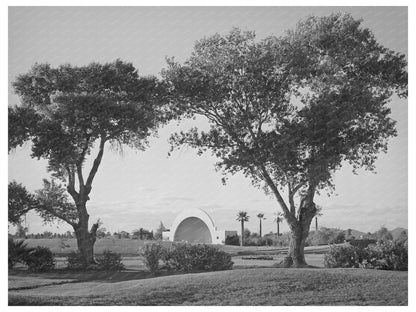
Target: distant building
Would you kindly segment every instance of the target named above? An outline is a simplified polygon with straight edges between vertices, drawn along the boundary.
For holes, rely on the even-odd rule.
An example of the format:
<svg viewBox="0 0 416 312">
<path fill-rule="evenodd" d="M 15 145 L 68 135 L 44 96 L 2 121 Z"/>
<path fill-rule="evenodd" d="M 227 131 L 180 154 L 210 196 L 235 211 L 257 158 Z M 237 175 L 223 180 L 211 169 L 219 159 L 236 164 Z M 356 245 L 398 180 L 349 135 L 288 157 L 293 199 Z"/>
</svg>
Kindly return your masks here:
<svg viewBox="0 0 416 312">
<path fill-rule="evenodd" d="M 173 223 L 170 231 L 163 231 L 163 240 L 166 240 L 178 242 L 201 243 L 212 244 L 224 244 L 226 237 L 237 235 L 237 231 L 232 231 L 218 230 L 208 213 L 200 209 L 190 209 L 181 212 L 176 218 Z"/>
</svg>

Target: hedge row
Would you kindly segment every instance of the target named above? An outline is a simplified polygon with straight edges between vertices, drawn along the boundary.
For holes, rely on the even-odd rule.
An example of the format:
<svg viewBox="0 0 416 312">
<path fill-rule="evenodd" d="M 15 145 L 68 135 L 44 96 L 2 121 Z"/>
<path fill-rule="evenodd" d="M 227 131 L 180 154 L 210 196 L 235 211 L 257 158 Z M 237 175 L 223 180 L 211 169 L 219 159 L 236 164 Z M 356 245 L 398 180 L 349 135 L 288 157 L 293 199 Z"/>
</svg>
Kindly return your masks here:
<svg viewBox="0 0 416 312">
<path fill-rule="evenodd" d="M 346 245 L 331 246 L 329 252 L 324 257 L 324 263 L 325 267 L 333 268 L 338 267 L 349 267 L 374 269 L 408 271 L 408 245 L 407 241 L 397 242 L 399 241 L 380 241 L 374 246 L 370 246 L 366 248 L 361 248 L 356 246 Z"/>
<path fill-rule="evenodd" d="M 231 260 L 231 255 L 225 252 L 219 250 L 213 246 L 203 244 L 199 245 L 181 244 L 175 244 L 170 247 L 164 247 L 157 243 L 153 243 L 144 246 L 140 253 L 144 257 L 146 266 L 151 272 L 155 272 L 163 268 L 172 271 L 180 271 L 184 272 L 197 271 L 212 271 L 227 270 L 232 268 L 233 264 Z M 162 268 L 160 265 L 161 261 L 163 264 Z"/>
</svg>

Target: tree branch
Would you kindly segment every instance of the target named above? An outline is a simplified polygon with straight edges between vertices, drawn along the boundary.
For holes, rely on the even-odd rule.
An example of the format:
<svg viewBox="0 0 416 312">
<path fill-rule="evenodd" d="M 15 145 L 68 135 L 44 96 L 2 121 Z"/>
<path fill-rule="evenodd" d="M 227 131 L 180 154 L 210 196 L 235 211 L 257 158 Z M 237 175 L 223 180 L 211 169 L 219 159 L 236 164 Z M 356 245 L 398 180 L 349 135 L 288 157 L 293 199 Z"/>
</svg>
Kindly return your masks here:
<svg viewBox="0 0 416 312">
<path fill-rule="evenodd" d="M 273 192 L 283 211 L 285 217 L 290 223 L 294 223 L 298 221 L 297 220 L 296 217 L 292 215 L 281 195 L 279 191 L 268 173 L 264 165 L 262 163 L 260 166 L 262 173 L 263 176 L 266 182 L 270 188 Z"/>
<path fill-rule="evenodd" d="M 52 206 L 49 210 L 47 207 L 43 206 L 39 206 L 37 209 L 45 211 L 53 216 L 66 222 L 72 226 L 74 227 L 78 224 L 74 222 L 69 219 L 64 215 L 60 215 L 62 214 L 56 212 Z"/>
<path fill-rule="evenodd" d="M 84 180 L 82 170 L 82 164 L 79 163 L 76 165 L 78 178 L 79 185 L 79 189 L 80 193 L 82 193 L 84 189 Z"/>
<path fill-rule="evenodd" d="M 70 195 L 71 195 L 75 202 L 77 202 L 79 197 L 79 193 L 75 191 L 75 184 L 74 173 L 69 166 L 66 166 L 65 169 L 67 170 L 68 174 L 68 183 L 67 190 Z"/>
<path fill-rule="evenodd" d="M 98 155 L 97 156 L 94 161 L 93 165 L 86 182 L 85 186 L 86 190 L 85 191 L 86 195 L 88 195 L 91 189 L 91 186 L 94 178 L 102 159 L 104 151 L 104 147 L 106 140 L 104 137 L 101 137 Z"/>
</svg>

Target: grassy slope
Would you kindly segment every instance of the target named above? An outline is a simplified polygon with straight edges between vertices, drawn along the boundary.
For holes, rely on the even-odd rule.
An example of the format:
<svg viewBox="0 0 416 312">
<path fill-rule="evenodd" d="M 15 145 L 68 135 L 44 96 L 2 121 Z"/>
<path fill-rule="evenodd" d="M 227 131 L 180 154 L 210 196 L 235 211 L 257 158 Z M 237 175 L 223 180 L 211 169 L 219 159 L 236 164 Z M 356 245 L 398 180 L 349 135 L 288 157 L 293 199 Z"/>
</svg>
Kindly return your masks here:
<svg viewBox="0 0 416 312">
<path fill-rule="evenodd" d="M 257 268 L 193 274 L 157 277 L 148 279 L 134 280 L 118 282 L 106 281 L 95 281 L 48 286 L 18 291 L 9 291 L 9 305 L 16 305 L 407 305 L 407 272 L 402 272 L 350 269 L 285 269 Z"/>
</svg>

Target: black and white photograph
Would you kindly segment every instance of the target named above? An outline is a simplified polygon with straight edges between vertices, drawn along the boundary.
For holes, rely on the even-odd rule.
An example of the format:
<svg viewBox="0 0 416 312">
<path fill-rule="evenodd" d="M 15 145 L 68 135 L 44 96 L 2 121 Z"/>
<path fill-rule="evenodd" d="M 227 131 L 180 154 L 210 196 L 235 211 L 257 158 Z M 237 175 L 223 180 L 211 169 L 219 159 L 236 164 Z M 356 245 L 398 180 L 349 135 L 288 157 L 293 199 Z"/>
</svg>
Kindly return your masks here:
<svg viewBox="0 0 416 312">
<path fill-rule="evenodd" d="M 4 118 L 4 136 L 7 140 L 8 204 L 8 306 L 350 306 L 409 306 L 408 245 L 409 154 L 408 137 L 409 7 L 404 5 L 376 6 L 286 6 L 273 5 L 223 6 L 185 6 L 177 5 L 115 6 L 7 6 L 7 82 L 8 119 Z"/>
</svg>

